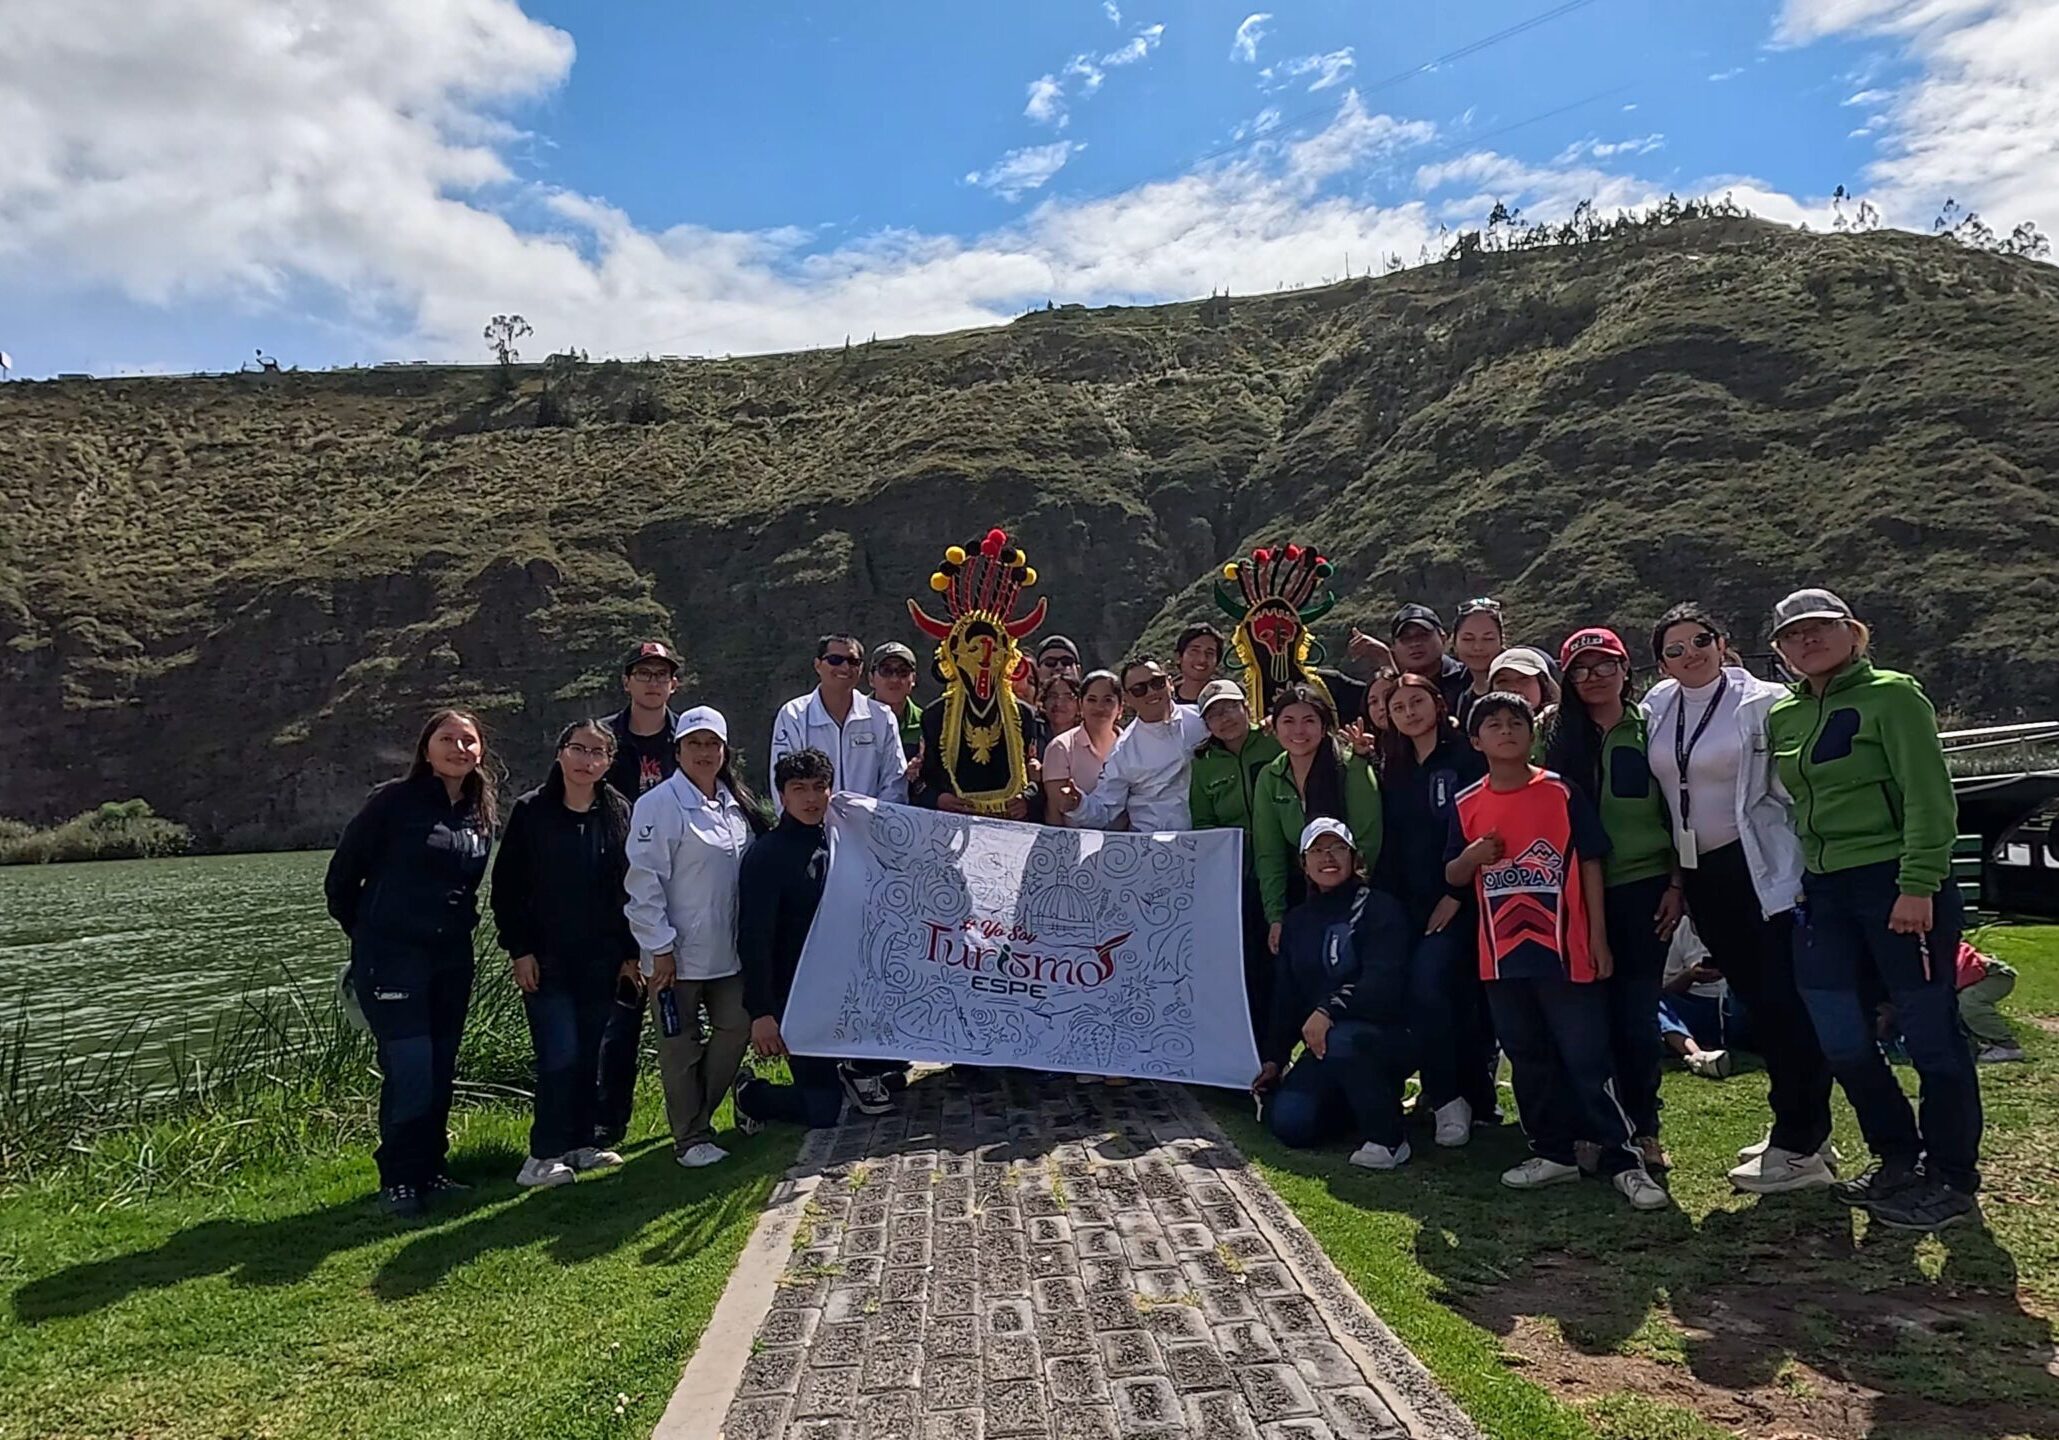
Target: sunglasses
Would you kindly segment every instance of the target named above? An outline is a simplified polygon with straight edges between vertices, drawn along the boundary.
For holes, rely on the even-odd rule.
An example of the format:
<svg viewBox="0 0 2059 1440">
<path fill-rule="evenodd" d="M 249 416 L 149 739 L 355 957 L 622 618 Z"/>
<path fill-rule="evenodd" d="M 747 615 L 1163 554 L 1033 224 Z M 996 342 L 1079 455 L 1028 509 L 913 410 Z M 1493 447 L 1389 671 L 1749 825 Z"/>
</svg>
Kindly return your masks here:
<svg viewBox="0 0 2059 1440">
<path fill-rule="evenodd" d="M 818 657 L 819 660 L 835 668 L 842 668 L 848 666 L 861 666 L 863 662 L 861 657 L 836 653 L 828 653 Z"/>
<path fill-rule="evenodd" d="M 1502 604 L 1491 597 L 1479 597 L 1464 602 L 1458 609 L 1458 616 L 1463 617 L 1478 613 L 1489 613 L 1499 617 L 1502 613 Z"/>
<path fill-rule="evenodd" d="M 1705 630 L 1694 635 L 1689 642 L 1694 650 L 1705 650 L 1717 642 L 1719 637 L 1713 632 Z M 1662 653 L 1666 659 L 1679 659 L 1688 653 L 1688 644 L 1675 643 L 1665 647 Z"/>
<path fill-rule="evenodd" d="M 1577 682 L 1587 679 L 1603 679 L 1614 678 L 1624 672 L 1624 662 L 1616 657 L 1570 666 L 1566 672 L 1568 680 Z"/>
<path fill-rule="evenodd" d="M 1039 666 L 1044 669 L 1051 670 L 1056 670 L 1068 668 L 1076 669 L 1080 667 L 1080 662 L 1072 657 L 1060 654 L 1048 656 L 1039 660 Z"/>
<path fill-rule="evenodd" d="M 879 678 L 901 678 L 912 677 L 915 673 L 913 667 L 903 664 L 889 663 L 875 666 L 873 673 Z"/>
<path fill-rule="evenodd" d="M 1169 683 L 1168 677 L 1161 675 L 1155 675 L 1146 680 L 1127 686 L 1127 692 L 1131 697 L 1140 699 L 1165 690 Z"/>
</svg>

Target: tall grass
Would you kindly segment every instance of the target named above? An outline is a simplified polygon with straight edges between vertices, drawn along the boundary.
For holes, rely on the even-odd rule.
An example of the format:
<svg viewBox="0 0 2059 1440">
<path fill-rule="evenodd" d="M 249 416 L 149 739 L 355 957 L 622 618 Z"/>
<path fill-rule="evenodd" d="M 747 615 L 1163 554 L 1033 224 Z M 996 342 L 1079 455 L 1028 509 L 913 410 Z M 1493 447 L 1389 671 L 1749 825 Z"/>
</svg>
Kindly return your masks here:
<svg viewBox="0 0 2059 1440">
<path fill-rule="evenodd" d="M 371 1040 L 345 1018 L 330 987 L 307 988 L 291 977 L 287 988 L 252 991 L 210 1025 L 161 1044 L 157 1032 L 164 1023 L 139 1022 L 95 1055 L 53 1057 L 37 1046 L 25 1008 L 0 1033 L 0 1186 L 31 1184 L 64 1172 L 112 1205 L 134 1203 L 166 1190 L 223 1185 L 251 1158 L 322 1154 L 344 1145 L 373 1143 L 379 1078 Z M 459 1057 L 459 1103 L 527 1103 L 533 1083 L 533 1055 L 519 996 L 498 954 L 482 941 L 471 1009 Z"/>
<path fill-rule="evenodd" d="M 149 857 L 182 854 L 190 847 L 191 833 L 185 826 L 156 815 L 145 800 L 109 801 L 56 826 L 40 828 L 18 820 L 0 817 L 0 865 L 49 863 Z"/>
</svg>

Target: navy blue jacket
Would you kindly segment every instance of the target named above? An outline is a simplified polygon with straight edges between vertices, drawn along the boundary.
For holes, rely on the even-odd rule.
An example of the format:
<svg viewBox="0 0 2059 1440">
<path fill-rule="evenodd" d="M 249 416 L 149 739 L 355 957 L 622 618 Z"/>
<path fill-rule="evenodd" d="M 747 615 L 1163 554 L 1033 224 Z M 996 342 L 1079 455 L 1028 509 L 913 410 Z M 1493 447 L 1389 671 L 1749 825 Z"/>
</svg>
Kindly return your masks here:
<svg viewBox="0 0 2059 1440">
<path fill-rule="evenodd" d="M 1354 1019 L 1394 1025 L 1405 1022 L 1411 930 L 1401 907 L 1393 897 L 1353 881 L 1326 894 L 1316 894 L 1288 911 L 1283 921 L 1275 979 L 1272 1017 L 1262 1059 L 1285 1067 L 1308 1017 L 1320 1008 L 1335 1021 Z"/>
<path fill-rule="evenodd" d="M 806 826 L 786 814 L 772 830 L 753 841 L 742 859 L 739 876 L 737 942 L 744 983 L 746 1009 L 752 1017 L 782 1019 L 802 951 L 826 881 L 829 854 L 826 832 L 823 826 Z"/>
<path fill-rule="evenodd" d="M 452 804 L 440 779 L 429 773 L 418 778 L 392 780 L 377 786 L 344 831 L 328 867 L 324 886 L 329 913 L 353 940 L 365 935 L 419 942 L 445 941 L 469 936 L 478 922 L 476 894 L 486 871 L 491 838 L 469 797 Z"/>
<path fill-rule="evenodd" d="M 1450 728 L 1427 758 L 1381 769 L 1383 841 L 1375 869 L 1374 884 L 1397 898 L 1418 935 L 1439 901 L 1449 893 L 1467 902 L 1471 891 L 1455 891 L 1444 881 L 1445 847 L 1458 794 L 1486 775 L 1485 759 L 1461 734 Z"/>
</svg>

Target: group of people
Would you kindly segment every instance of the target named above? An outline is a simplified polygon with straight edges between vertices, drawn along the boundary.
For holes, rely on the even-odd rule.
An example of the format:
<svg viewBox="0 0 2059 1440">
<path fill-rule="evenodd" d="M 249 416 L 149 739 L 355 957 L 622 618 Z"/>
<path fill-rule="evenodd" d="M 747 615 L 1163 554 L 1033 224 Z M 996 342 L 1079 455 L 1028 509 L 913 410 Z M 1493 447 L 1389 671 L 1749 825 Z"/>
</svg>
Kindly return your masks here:
<svg viewBox="0 0 2059 1440">
<path fill-rule="evenodd" d="M 1505 1057 L 1530 1157 L 1500 1178 L 1526 1189 L 1604 1176 L 1637 1209 L 1663 1208 L 1661 1091 L 1669 950 L 1690 918 L 1701 980 L 1721 979 L 1747 1014 L 1770 1079 L 1771 1128 L 1729 1178 L 1761 1194 L 1826 1186 L 1885 1225 L 1928 1230 L 1974 1213 L 1982 1121 L 1974 1057 L 1961 1030 L 1954 992 L 1962 916 L 1949 862 L 1955 805 L 1930 703 L 1909 676 L 1874 667 L 1869 632 L 1835 593 L 1797 590 L 1774 609 L 1771 638 L 1793 684 L 1767 681 L 1737 663 L 1726 626 L 1699 605 L 1676 605 L 1652 629 L 1649 649 L 1660 678 L 1640 696 L 1630 650 L 1614 630 L 1587 626 L 1555 652 L 1510 643 L 1502 608 L 1490 598 L 1467 602 L 1452 633 L 1430 606 L 1402 606 L 1381 639 L 1353 629 L 1349 654 L 1360 673 L 1303 670 L 1261 690 L 1243 630 L 1190 625 L 1166 665 L 1147 654 L 1088 669 L 1078 645 L 1062 634 L 1023 647 L 985 748 L 1017 743 L 1020 760 L 998 789 L 965 781 L 965 716 L 995 697 L 914 701 L 917 660 L 911 647 L 830 633 L 816 644 L 815 687 L 780 708 L 770 736 L 771 803 L 761 803 L 738 773 L 727 718 L 705 704 L 676 712 L 677 653 L 661 641 L 640 642 L 623 661 L 629 704 L 565 727 L 547 780 L 499 816 L 483 727 L 475 714 L 440 709 L 422 729 L 408 774 L 376 788 L 339 843 L 327 878 L 330 911 L 351 938 L 351 982 L 377 1042 L 383 1078 L 378 1166 L 387 1208 L 402 1215 L 456 1185 L 443 1166 L 453 1067 L 472 980 L 476 894 L 499 830 L 490 894 L 499 940 L 523 995 L 538 1061 L 532 1141 L 518 1180 L 545 1187 L 618 1164 L 646 1011 L 655 1012 L 659 1067 L 678 1162 L 720 1162 L 712 1118 L 732 1091 L 736 1124 L 833 1125 L 845 1103 L 881 1114 L 907 1082 L 906 1066 L 788 1054 L 779 1023 L 826 876 L 831 792 L 1022 821 L 1147 832 L 1234 827 L 1246 833 L 1242 971 L 1262 1067 L 1252 1084 L 1271 1132 L 1291 1146 L 1356 1142 L 1350 1159 L 1367 1169 L 1409 1161 L 1405 1082 L 1437 1145 L 1466 1145 L 1476 1127 L 1501 1123 L 1496 1076 Z M 1831 1146 L 1830 1087 L 1843 1086 L 1872 1153 L 1872 1165 L 1840 1180 Z M 1908 1103 L 1884 1056 L 1876 1018 L 1887 1008 L 1922 1085 L 1920 1111 Z M 744 1057 L 788 1057 L 787 1084 L 754 1075 Z M 931 579 L 956 597 L 963 548 Z M 986 543 L 1035 583 L 998 531 Z"/>
</svg>

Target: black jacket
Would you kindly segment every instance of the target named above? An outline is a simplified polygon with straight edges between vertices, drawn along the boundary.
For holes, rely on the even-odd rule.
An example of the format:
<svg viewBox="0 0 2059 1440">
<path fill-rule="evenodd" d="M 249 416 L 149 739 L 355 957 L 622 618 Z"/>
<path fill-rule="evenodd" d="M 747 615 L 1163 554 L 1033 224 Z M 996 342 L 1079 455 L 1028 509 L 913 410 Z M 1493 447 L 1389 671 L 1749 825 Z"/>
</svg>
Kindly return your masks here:
<svg viewBox="0 0 2059 1440">
<path fill-rule="evenodd" d="M 491 840 L 468 797 L 451 804 L 442 781 L 433 775 L 389 781 L 377 786 L 343 833 L 326 872 L 325 891 L 329 913 L 353 939 L 368 934 L 393 939 L 434 942 L 469 936 L 477 923 L 476 894 L 486 870 Z"/>
<path fill-rule="evenodd" d="M 1448 886 L 1444 880 L 1445 849 L 1457 795 L 1485 776 L 1485 760 L 1464 736 L 1449 728 L 1435 749 L 1420 763 L 1412 759 L 1399 768 L 1384 766 L 1380 777 L 1384 839 L 1374 872 L 1374 884 L 1399 899 L 1417 934 L 1437 904 L 1447 893 L 1469 901 L 1470 887 L 1460 890 Z"/>
<path fill-rule="evenodd" d="M 745 1006 L 752 1018 L 783 1016 L 801 953 L 820 900 L 828 868 L 828 841 L 823 826 L 806 826 L 786 814 L 771 831 L 755 840 L 746 852 L 740 866 L 737 929 L 738 949 L 742 967 Z"/>
<path fill-rule="evenodd" d="M 956 793 L 943 760 L 942 733 L 947 701 L 940 698 L 923 710 L 921 720 L 923 735 L 923 762 L 915 782 L 910 788 L 910 804 L 936 810 L 938 799 L 945 794 Z M 1041 749 L 1034 744 L 1040 721 L 1030 706 L 1018 698 L 1015 702 L 1024 743 L 1025 759 L 1041 757 Z M 1041 824 L 1046 816 L 1042 785 L 1032 780 L 1021 794 L 1029 807 L 1028 821 Z"/>
<path fill-rule="evenodd" d="M 677 720 L 669 712 L 664 732 L 655 736 L 635 736 L 630 729 L 630 710 L 626 707 L 610 717 L 607 722 L 616 739 L 615 756 L 606 777 L 607 784 L 632 806 L 641 795 L 670 777 L 678 768 L 676 743 L 671 733 Z"/>
<path fill-rule="evenodd" d="M 546 973 L 574 967 L 602 969 L 611 974 L 639 953 L 625 918 L 626 843 L 631 807 L 608 786 L 601 785 L 589 810 L 576 813 L 542 787 L 521 796 L 511 809 L 495 862 L 490 899 L 500 945 L 510 956 L 535 955 Z"/>
<path fill-rule="evenodd" d="M 1406 917 L 1394 897 L 1353 882 L 1328 893 L 1314 895 L 1288 911 L 1282 923 L 1269 1031 L 1261 1059 L 1286 1066 L 1308 1017 L 1320 1008 L 1334 1020 L 1356 1019 L 1394 1025 L 1405 1021 L 1410 938 Z"/>
</svg>

